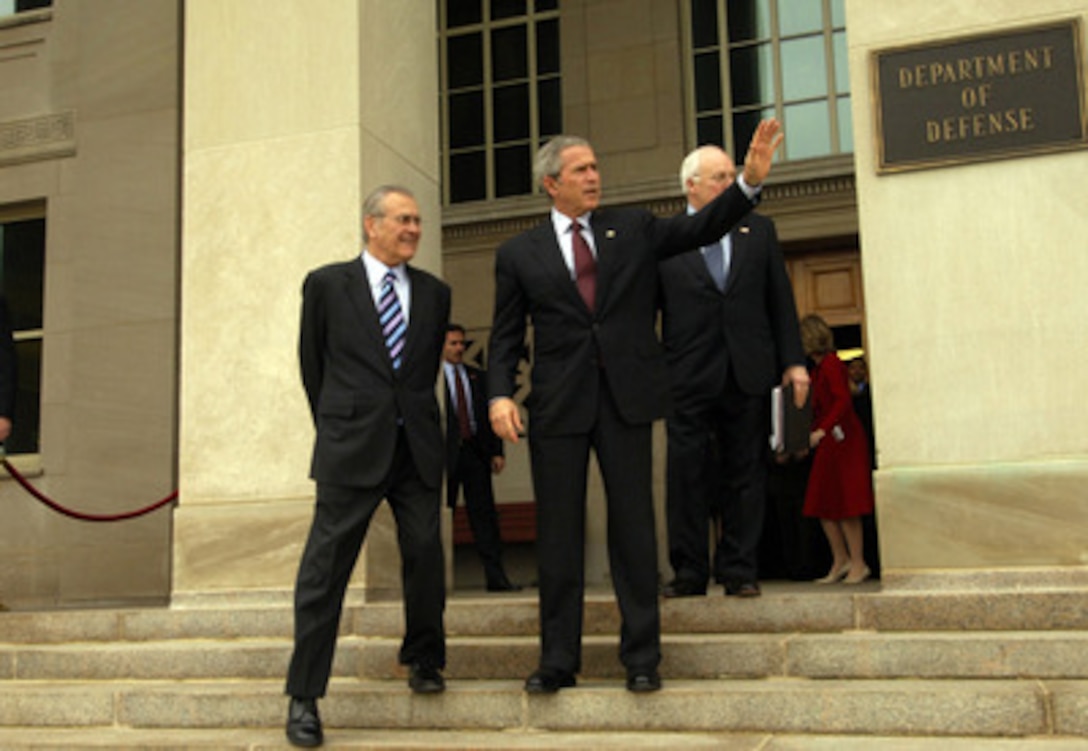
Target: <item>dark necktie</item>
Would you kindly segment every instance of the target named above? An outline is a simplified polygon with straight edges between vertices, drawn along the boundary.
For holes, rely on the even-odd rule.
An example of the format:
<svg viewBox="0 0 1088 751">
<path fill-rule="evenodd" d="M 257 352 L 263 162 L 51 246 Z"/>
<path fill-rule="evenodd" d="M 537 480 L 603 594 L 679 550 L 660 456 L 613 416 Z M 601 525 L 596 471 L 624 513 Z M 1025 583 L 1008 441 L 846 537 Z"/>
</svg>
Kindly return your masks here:
<svg viewBox="0 0 1088 751">
<path fill-rule="evenodd" d="M 582 225 L 576 221 L 571 223 L 572 243 L 576 283 L 580 294 L 589 310 L 594 310 L 597 263 L 582 233 Z"/>
<path fill-rule="evenodd" d="M 724 263 L 724 250 L 721 240 L 710 245 L 706 246 L 706 250 L 704 256 L 709 271 L 716 285 L 720 291 L 724 291 L 726 280 L 726 275 Z"/>
<path fill-rule="evenodd" d="M 463 383 L 461 369 L 456 366 L 452 369 L 455 383 L 456 399 L 456 408 L 460 431 L 460 436 L 462 440 L 468 440 L 472 438 L 472 430 L 468 410 L 466 391 Z"/>
<path fill-rule="evenodd" d="M 383 278 L 383 283 L 380 291 L 378 313 L 383 335 L 394 369 L 399 369 L 402 361 L 402 354 L 405 342 L 406 324 L 400 303 L 394 289 L 395 274 L 389 270 Z"/>
</svg>

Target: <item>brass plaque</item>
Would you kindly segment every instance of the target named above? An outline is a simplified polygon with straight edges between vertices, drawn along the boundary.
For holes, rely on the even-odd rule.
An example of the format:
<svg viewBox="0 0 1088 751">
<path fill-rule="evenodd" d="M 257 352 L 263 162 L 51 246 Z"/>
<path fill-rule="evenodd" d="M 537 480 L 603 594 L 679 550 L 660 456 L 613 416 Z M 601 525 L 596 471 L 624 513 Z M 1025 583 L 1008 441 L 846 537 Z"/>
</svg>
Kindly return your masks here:
<svg viewBox="0 0 1088 751">
<path fill-rule="evenodd" d="M 1005 158 L 1088 146 L 1088 130 L 1086 126 L 1079 18 L 1062 22 L 873 52 L 871 70 L 875 105 L 878 171 L 882 173 Z"/>
</svg>

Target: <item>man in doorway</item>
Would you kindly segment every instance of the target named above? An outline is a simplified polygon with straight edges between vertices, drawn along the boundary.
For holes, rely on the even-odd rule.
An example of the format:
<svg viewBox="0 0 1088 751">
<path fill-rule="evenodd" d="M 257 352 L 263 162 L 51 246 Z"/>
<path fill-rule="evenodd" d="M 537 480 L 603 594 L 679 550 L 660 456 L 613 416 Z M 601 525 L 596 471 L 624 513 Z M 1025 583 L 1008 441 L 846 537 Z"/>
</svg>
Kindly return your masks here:
<svg viewBox="0 0 1088 751">
<path fill-rule="evenodd" d="M 541 651 L 539 666 L 524 684 L 528 693 L 552 693 L 574 685 L 581 665 L 587 472 L 591 448 L 595 452 L 605 486 L 610 572 L 622 618 L 620 658 L 627 672 L 626 688 L 633 692 L 657 691 L 661 686 L 657 556 L 651 486 L 652 448 L 651 424 L 667 411 L 667 371 L 655 330 L 657 263 L 670 255 L 717 240 L 748 213 L 782 137 L 776 120 L 762 122 L 751 140 L 743 177 L 697 215 L 663 218 L 635 209 L 600 209 L 601 182 L 594 150 L 583 138 L 556 136 L 538 151 L 533 173 L 552 201 L 548 220 L 501 245 L 495 258 L 496 292 L 489 356 L 490 417 L 497 436 L 516 443 L 523 428 L 521 414 L 512 397 L 529 321 L 533 327 L 533 355 L 529 409 L 529 445 L 538 524 L 537 552 L 540 589 Z"/>
<path fill-rule="evenodd" d="M 456 508 L 459 492 L 463 487 L 466 510 L 476 550 L 483 565 L 487 590 L 493 592 L 517 591 L 522 588 L 509 580 L 502 564 L 502 543 L 491 475 L 501 473 L 505 465 L 502 441 L 495 436 L 488 419 L 485 372 L 464 363 L 466 332 L 461 324 L 451 323 L 447 328 L 443 353 L 446 390 L 446 439 L 447 505 L 452 509 Z"/>
<path fill-rule="evenodd" d="M 704 245 L 700 251 L 677 256 L 660 264 L 662 335 L 668 363 L 675 412 L 667 419 L 667 514 L 670 563 L 676 576 L 663 590 L 666 598 L 705 595 L 709 578 L 709 524 L 712 516 L 720 517 L 714 568 L 728 596 L 759 597 L 758 548 L 764 517 L 771 390 L 778 383 L 792 383 L 796 401 L 804 403 L 809 385 L 793 293 L 772 221 L 752 212 L 728 232 Z M 680 181 L 688 200 L 688 214 L 696 214 L 735 183 L 736 168 L 731 158 L 717 146 L 703 146 L 690 153 L 681 164 Z"/>
<path fill-rule="evenodd" d="M 318 487 L 313 522 L 300 564 L 295 591 L 295 643 L 285 689 L 290 698 L 286 736 L 295 746 L 321 746 L 323 735 L 316 702 L 326 694 L 344 595 L 371 519 L 384 498 L 394 514 L 402 563 L 405 629 L 398 662 L 409 666 L 409 687 L 418 694 L 444 691 L 445 639 L 443 620 L 445 601 L 444 561 L 440 533 L 441 486 L 444 452 L 435 387 L 450 309 L 450 290 L 444 282 L 411 266 L 421 237 L 419 208 L 410 191 L 399 186 L 380 186 L 363 204 L 365 247 L 358 258 L 311 271 L 304 284 L 299 349 L 301 374 L 317 433 L 310 472 Z"/>
</svg>

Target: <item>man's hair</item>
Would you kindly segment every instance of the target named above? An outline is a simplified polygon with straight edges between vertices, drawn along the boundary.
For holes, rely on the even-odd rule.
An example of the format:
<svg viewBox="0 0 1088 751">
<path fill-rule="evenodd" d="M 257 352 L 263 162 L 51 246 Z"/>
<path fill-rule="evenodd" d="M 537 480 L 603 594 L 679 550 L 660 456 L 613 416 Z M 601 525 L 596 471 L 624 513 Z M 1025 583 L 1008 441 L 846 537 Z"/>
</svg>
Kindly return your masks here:
<svg viewBox="0 0 1088 751">
<path fill-rule="evenodd" d="M 720 148 L 714 145 L 703 145 L 693 150 L 686 156 L 682 162 L 679 175 L 680 181 L 681 191 L 686 193 L 688 180 L 695 180 L 701 166 L 703 155 L 712 150 L 720 150 Z"/>
<path fill-rule="evenodd" d="M 587 140 L 578 136 L 564 135 L 559 135 L 552 138 L 537 151 L 533 166 L 533 175 L 535 184 L 542 185 L 544 177 L 557 177 L 562 167 L 562 160 L 561 155 L 564 150 L 571 147 L 579 146 L 592 147 Z"/>
<path fill-rule="evenodd" d="M 446 329 L 446 333 L 457 332 L 461 333 L 463 335 L 467 334 L 466 330 L 464 326 L 458 323 L 449 323 Z"/>
<path fill-rule="evenodd" d="M 399 185 L 387 184 L 374 189 L 363 202 L 363 213 L 364 223 L 363 228 L 364 242 L 368 242 L 369 238 L 365 226 L 365 218 L 370 217 L 384 217 L 384 201 L 390 194 L 399 194 L 414 199 L 414 194 L 408 189 Z"/>
</svg>

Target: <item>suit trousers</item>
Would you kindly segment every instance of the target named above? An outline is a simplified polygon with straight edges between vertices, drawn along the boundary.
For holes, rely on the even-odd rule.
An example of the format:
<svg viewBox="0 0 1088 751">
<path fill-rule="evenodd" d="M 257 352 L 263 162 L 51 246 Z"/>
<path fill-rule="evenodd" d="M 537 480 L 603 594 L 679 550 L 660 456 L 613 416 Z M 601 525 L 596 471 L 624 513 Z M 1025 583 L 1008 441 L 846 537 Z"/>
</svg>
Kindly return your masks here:
<svg viewBox="0 0 1088 751">
<path fill-rule="evenodd" d="M 440 533 L 440 490 L 427 487 L 418 475 L 402 429 L 398 433 L 393 464 L 385 482 L 378 488 L 358 488 L 318 482 L 314 518 L 299 568 L 295 593 L 295 645 L 288 673 L 286 694 L 299 698 L 318 698 L 324 696 L 329 679 L 345 593 L 370 522 L 383 498 L 389 502 L 396 522 L 398 546 L 401 554 L 406 629 L 399 655 L 401 664 L 421 664 L 441 669 L 445 664 L 445 640 L 443 620 L 445 601 L 444 561 Z"/>
<path fill-rule="evenodd" d="M 714 572 L 722 582 L 755 582 L 758 578 L 758 549 L 763 527 L 766 487 L 766 465 L 770 419 L 769 395 L 751 395 L 741 391 L 730 373 L 723 393 L 712 402 L 695 407 L 677 408 L 667 423 L 667 514 L 670 564 L 677 579 L 697 585 L 706 585 L 710 576 L 709 528 L 712 517 L 720 517 L 721 529 L 714 555 Z"/>
<path fill-rule="evenodd" d="M 652 501 L 652 437 L 650 424 L 629 425 L 619 416 L 602 372 L 601 386 L 595 423 L 587 434 L 533 436 L 530 422 L 530 451 L 537 508 L 537 550 L 540 593 L 541 668 L 573 673 L 580 671 L 585 579 L 585 533 L 587 476 L 590 448 L 595 451 L 606 491 L 608 553 L 613 585 L 622 617 L 620 659 L 629 671 L 656 669 L 661 659 L 655 524 Z"/>
<path fill-rule="evenodd" d="M 487 457 L 476 439 L 461 441 L 454 475 L 464 495 L 466 510 L 476 550 L 481 560 L 488 585 L 500 585 L 506 580 L 502 562 L 502 542 L 492 483 L 491 457 Z M 451 498 L 451 505 L 457 498 Z"/>
</svg>

